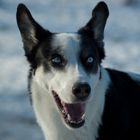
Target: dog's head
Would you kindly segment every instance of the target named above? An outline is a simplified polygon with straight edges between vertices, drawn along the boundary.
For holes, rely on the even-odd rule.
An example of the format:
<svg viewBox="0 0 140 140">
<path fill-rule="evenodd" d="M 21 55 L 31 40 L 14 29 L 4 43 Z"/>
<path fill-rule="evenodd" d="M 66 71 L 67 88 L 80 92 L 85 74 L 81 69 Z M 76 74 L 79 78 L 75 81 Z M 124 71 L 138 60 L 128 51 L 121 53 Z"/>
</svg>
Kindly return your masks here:
<svg viewBox="0 0 140 140">
<path fill-rule="evenodd" d="M 31 14 L 27 8 L 22 4 L 19 5 L 17 11 L 17 20 L 18 26 L 20 30 L 24 45 L 25 54 L 31 66 L 32 72 L 32 76 L 36 80 L 40 87 L 45 88 L 48 95 L 52 96 L 52 100 L 56 103 L 57 108 L 66 124 L 72 127 L 79 127 L 83 125 L 85 121 L 85 109 L 87 100 L 91 100 L 94 96 L 94 91 L 101 77 L 100 66 L 102 60 L 105 56 L 103 47 L 104 29 L 109 12 L 107 6 L 104 2 L 100 2 L 94 9 L 90 21 L 83 27 L 75 33 L 53 33 L 41 27 L 33 18 Z"/>
</svg>

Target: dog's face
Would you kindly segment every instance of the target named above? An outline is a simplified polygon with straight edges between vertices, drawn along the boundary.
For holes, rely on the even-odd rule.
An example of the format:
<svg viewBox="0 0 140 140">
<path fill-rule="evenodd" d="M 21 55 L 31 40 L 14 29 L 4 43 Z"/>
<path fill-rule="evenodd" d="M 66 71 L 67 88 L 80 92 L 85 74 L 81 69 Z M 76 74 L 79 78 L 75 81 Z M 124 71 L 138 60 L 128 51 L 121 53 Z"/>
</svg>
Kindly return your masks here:
<svg viewBox="0 0 140 140">
<path fill-rule="evenodd" d="M 42 28 L 32 17 L 28 9 L 22 4 L 20 4 L 17 10 L 17 21 L 23 40 L 25 53 L 29 62 L 31 65 L 32 72 L 32 76 L 37 82 L 40 87 L 45 88 L 47 92 L 54 102 L 56 107 L 59 111 L 61 116 L 66 124 L 73 128 L 77 128 L 83 125 L 85 121 L 85 117 L 86 107 L 87 102 L 94 98 L 94 91 L 101 77 L 100 68 L 100 63 L 104 57 L 103 40 L 103 34 L 106 21 L 108 14 L 108 8 L 104 2 L 100 2 L 95 8 L 92 13 L 92 17 L 88 23 L 76 33 L 53 33 L 49 31 Z"/>
</svg>

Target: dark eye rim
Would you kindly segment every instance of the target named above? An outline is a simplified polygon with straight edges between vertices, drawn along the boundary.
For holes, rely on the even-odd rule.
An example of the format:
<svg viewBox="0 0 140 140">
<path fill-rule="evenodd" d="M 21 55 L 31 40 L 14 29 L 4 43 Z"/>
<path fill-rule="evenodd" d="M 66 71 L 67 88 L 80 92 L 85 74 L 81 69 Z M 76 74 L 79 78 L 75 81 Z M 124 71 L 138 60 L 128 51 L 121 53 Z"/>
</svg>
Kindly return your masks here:
<svg viewBox="0 0 140 140">
<path fill-rule="evenodd" d="M 56 55 L 52 57 L 51 60 L 52 63 L 61 63 L 62 61 L 62 60 L 61 56 L 57 55 Z M 53 61 L 57 58 L 61 59 L 60 60 L 60 62 L 57 62 Z"/>
<path fill-rule="evenodd" d="M 95 64 L 95 57 L 94 59 L 93 55 L 89 55 L 86 57 L 81 57 L 81 61 L 83 66 L 86 70 L 91 71 L 93 68 Z M 93 58 L 93 62 L 92 63 L 88 63 L 87 61 L 89 57 L 92 57 Z"/>
<path fill-rule="evenodd" d="M 94 58 L 93 56 L 88 56 L 86 59 L 86 63 L 89 64 L 93 64 L 94 62 Z M 89 57 L 90 58 L 92 58 L 93 60 L 92 62 L 88 62 Z"/>
<path fill-rule="evenodd" d="M 89 65 L 90 66 L 94 64 L 94 57 L 91 55 L 88 56 L 84 58 L 82 59 L 84 60 L 82 60 L 85 65 Z M 92 62 L 88 62 L 88 60 L 91 56 L 93 59 L 93 61 Z"/>
<path fill-rule="evenodd" d="M 65 66 L 67 62 L 63 55 L 59 54 L 53 54 L 50 60 L 53 66 L 56 67 L 64 67 Z M 55 62 L 52 60 L 56 58 L 59 57 L 60 61 L 61 62 Z"/>
</svg>

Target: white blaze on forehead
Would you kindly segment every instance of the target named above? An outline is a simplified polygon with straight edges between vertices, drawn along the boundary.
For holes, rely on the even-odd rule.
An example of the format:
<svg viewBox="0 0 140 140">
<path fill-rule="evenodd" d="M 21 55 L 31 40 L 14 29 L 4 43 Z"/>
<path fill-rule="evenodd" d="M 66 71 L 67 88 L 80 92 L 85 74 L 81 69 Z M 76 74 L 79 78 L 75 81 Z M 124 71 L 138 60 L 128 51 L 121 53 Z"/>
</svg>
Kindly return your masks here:
<svg viewBox="0 0 140 140">
<path fill-rule="evenodd" d="M 63 57 L 67 60 L 67 64 L 65 68 L 66 71 L 57 71 L 54 67 L 54 70 L 52 67 L 52 73 L 53 71 L 54 75 L 50 82 L 52 85 L 53 89 L 57 91 L 59 95 L 63 100 L 64 101 L 70 103 L 72 102 L 72 87 L 76 82 L 80 80 L 80 75 L 84 76 L 85 74 L 85 72 L 83 68 L 78 62 L 80 55 L 79 57 L 80 49 L 80 35 L 79 35 L 75 33 L 58 33 L 60 34 L 55 34 L 52 40 L 52 47 L 57 50 L 58 47 L 58 53 L 61 53 L 59 54 L 64 56 Z M 63 76 L 63 80 L 60 81 L 60 78 L 61 80 Z"/>
<path fill-rule="evenodd" d="M 53 40 L 52 45 L 55 47 L 62 47 L 63 50 L 65 47 L 74 47 L 74 48 L 78 46 L 79 46 L 80 39 L 80 35 L 79 35 L 75 33 L 58 33 L 60 34 L 55 34 Z"/>
<path fill-rule="evenodd" d="M 79 35 L 75 33 L 61 33 L 54 35 L 54 36 L 52 40 L 52 44 L 53 48 L 57 48 L 55 49 L 59 48 L 61 53 L 63 54 L 66 59 L 68 59 L 69 62 L 73 60 L 77 56 L 79 51 L 80 51 L 80 46 L 79 48 L 80 42 L 80 35 Z"/>
</svg>

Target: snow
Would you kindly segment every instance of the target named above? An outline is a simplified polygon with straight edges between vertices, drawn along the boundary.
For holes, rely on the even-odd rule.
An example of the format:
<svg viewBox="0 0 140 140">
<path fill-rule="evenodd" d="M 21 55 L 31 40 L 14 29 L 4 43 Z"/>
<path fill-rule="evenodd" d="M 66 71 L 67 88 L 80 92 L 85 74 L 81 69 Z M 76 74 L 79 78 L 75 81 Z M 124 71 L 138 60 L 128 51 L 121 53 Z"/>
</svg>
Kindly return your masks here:
<svg viewBox="0 0 140 140">
<path fill-rule="evenodd" d="M 8 1 L 1 0 L 0 3 L 0 66 L 1 64 L 0 71 L 0 140 L 21 140 L 28 139 L 39 140 L 43 140 L 43 136 L 41 131 L 36 122 L 33 111 L 32 107 L 29 100 L 29 96 L 27 93 L 27 78 L 29 66 L 24 55 L 21 38 L 17 27 L 16 20 L 16 9 L 17 5 L 21 2 L 26 4 L 30 10 L 34 18 L 44 27 L 52 31 L 57 32 L 69 32 L 76 31 L 81 27 L 86 24 L 90 17 L 92 9 L 96 4 L 98 0 L 91 1 L 71 0 L 72 1 L 64 0 L 45 0 L 6 0 Z M 125 71 L 140 72 L 140 20 L 140 4 L 139 0 L 134 0 L 138 3 L 131 5 L 125 5 L 123 0 L 114 1 L 112 0 L 105 0 L 108 4 L 110 11 L 110 16 L 106 26 L 105 35 L 105 40 L 106 58 L 103 63 L 104 66 L 119 69 Z"/>
</svg>

